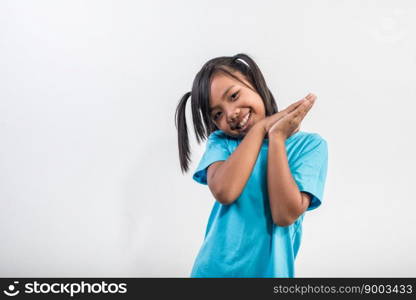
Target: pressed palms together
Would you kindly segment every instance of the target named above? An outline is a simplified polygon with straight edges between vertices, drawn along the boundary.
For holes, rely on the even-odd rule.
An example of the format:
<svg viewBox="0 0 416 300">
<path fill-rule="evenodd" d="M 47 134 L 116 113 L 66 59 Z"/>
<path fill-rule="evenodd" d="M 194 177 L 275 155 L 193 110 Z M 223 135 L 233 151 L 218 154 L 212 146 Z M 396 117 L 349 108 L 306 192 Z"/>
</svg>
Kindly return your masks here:
<svg viewBox="0 0 416 300">
<path fill-rule="evenodd" d="M 290 136 L 295 133 L 299 130 L 300 124 L 313 105 L 317 97 L 313 94 L 309 93 L 306 97 L 292 104 L 283 110 L 279 112 L 267 117 L 263 121 L 265 133 L 266 132 L 270 138 L 270 136 L 277 136 L 286 139 Z"/>
</svg>

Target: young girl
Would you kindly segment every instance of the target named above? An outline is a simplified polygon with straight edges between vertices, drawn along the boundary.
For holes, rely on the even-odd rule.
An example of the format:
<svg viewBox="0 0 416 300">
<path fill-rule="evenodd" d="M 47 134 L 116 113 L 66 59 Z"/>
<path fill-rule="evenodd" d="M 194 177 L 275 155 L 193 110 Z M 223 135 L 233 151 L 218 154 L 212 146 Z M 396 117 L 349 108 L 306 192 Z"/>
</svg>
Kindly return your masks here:
<svg viewBox="0 0 416 300">
<path fill-rule="evenodd" d="M 204 240 L 193 266 L 191 277 L 295 277 L 294 262 L 300 246 L 304 213 L 321 205 L 327 170 L 327 142 L 318 134 L 299 131 L 300 124 L 316 99 L 316 95 L 310 94 L 279 112 L 275 101 L 256 63 L 247 55 L 241 53 L 231 57 L 219 57 L 209 60 L 196 75 L 191 92 L 186 93 L 180 101 L 175 114 L 175 124 L 178 131 L 179 156 L 182 172 L 187 172 L 190 153 L 185 111 L 186 102 L 190 95 L 194 129 L 198 143 L 208 137 L 206 149 L 193 176 L 193 180 L 208 186 L 216 200 L 209 217 Z"/>
</svg>

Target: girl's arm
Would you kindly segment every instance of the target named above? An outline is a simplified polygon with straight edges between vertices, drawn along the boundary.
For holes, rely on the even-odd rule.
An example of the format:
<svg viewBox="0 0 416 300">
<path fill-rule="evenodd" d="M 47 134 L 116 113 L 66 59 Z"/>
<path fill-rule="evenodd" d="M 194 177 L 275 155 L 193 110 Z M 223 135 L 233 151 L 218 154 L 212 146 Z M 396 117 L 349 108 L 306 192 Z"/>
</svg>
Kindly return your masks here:
<svg viewBox="0 0 416 300">
<path fill-rule="evenodd" d="M 270 128 L 279 120 L 301 106 L 305 99 L 301 99 L 279 112 L 265 118 L 254 124 L 243 139 L 234 152 L 230 155 L 226 161 L 215 162 L 208 167 L 207 174 L 207 182 L 210 189 L 215 198 L 222 204 L 231 204 L 237 199 L 242 192 L 252 171 L 256 161 L 263 141 Z"/>
<path fill-rule="evenodd" d="M 311 198 L 309 194 L 300 192 L 296 183 L 291 174 L 286 153 L 285 138 L 277 135 L 271 135 L 269 140 L 268 159 L 267 177 L 268 179 L 268 190 L 272 216 L 274 223 L 280 226 L 289 226 L 308 208 L 310 199 Z"/>
<path fill-rule="evenodd" d="M 300 192 L 298 187 L 291 174 L 286 153 L 285 140 L 299 127 L 300 123 L 312 106 L 316 98 L 316 95 L 311 94 L 307 96 L 308 101 L 303 102 L 298 108 L 275 123 L 268 131 L 269 139 L 267 175 L 268 190 L 271 212 L 274 223 L 280 226 L 288 226 L 294 222 L 308 207 L 311 198 L 309 194 Z"/>
<path fill-rule="evenodd" d="M 207 179 L 208 185 L 215 198 L 221 203 L 225 205 L 233 203 L 240 195 L 251 173 L 257 159 L 262 143 L 267 132 L 264 128 L 264 124 L 260 121 L 251 128 L 233 153 L 229 156 L 227 160 L 214 163 L 209 166 L 207 173 Z"/>
</svg>

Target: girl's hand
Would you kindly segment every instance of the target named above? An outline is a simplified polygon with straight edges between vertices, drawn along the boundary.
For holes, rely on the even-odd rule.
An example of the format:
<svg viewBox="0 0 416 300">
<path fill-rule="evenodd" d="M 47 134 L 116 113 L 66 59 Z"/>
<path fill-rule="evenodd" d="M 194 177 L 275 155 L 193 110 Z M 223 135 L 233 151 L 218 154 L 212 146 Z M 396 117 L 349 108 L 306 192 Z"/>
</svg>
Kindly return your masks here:
<svg viewBox="0 0 416 300">
<path fill-rule="evenodd" d="M 279 118 L 267 131 L 269 137 L 275 135 L 286 139 L 293 134 L 299 130 L 300 124 L 304 118 L 311 108 L 314 102 L 317 97 L 313 94 L 310 93 L 304 98 L 294 103 L 284 110 L 285 112 L 284 116 Z M 273 117 L 273 115 L 269 117 Z"/>
<path fill-rule="evenodd" d="M 265 131 L 265 133 L 268 133 L 271 127 L 280 119 L 296 109 L 299 105 L 300 106 L 307 97 L 313 94 L 308 94 L 306 97 L 288 106 L 288 107 L 281 111 L 269 116 L 262 120 L 263 127 Z"/>
</svg>

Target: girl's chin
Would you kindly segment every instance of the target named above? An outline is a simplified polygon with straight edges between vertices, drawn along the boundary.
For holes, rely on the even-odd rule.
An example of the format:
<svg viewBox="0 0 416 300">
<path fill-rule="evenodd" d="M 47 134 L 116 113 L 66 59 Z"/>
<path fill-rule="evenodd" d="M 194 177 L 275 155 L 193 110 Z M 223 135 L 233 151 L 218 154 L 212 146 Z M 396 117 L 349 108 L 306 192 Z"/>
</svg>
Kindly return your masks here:
<svg viewBox="0 0 416 300">
<path fill-rule="evenodd" d="M 235 131 L 231 133 L 231 135 L 237 138 L 240 138 L 245 136 L 253 125 L 253 124 L 249 123 L 251 124 L 248 124 L 246 128 L 243 129 L 245 130 L 235 130 Z"/>
</svg>

